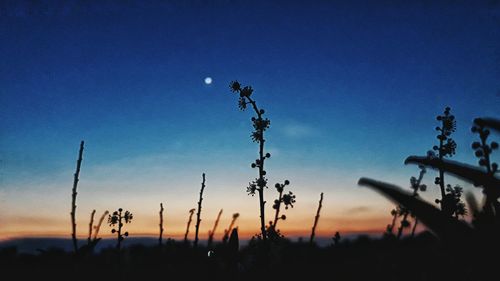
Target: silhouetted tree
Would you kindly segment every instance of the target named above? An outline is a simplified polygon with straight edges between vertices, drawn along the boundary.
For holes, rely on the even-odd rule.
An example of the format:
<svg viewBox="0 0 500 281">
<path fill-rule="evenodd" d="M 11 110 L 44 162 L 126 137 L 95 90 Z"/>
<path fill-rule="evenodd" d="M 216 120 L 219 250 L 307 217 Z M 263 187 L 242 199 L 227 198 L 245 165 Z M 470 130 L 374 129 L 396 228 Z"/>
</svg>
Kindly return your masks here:
<svg viewBox="0 0 500 281">
<path fill-rule="evenodd" d="M 121 243 L 124 239 L 124 237 L 128 237 L 130 233 L 126 232 L 122 234 L 122 229 L 125 223 L 126 224 L 131 223 L 131 222 L 133 218 L 133 214 L 126 210 L 124 214 L 122 210 L 124 209 L 120 208 L 116 211 L 114 211 L 112 215 L 109 215 L 108 219 L 108 223 L 111 227 L 118 226 L 118 229 L 112 228 L 111 233 L 116 233 L 117 235 L 117 247 L 118 251 L 121 247 Z"/>
<path fill-rule="evenodd" d="M 242 87 L 238 81 L 233 81 L 230 85 L 231 91 L 239 94 L 239 108 L 244 111 L 247 107 L 247 105 L 251 105 L 256 115 L 256 116 L 251 119 L 253 124 L 254 130 L 251 135 L 253 141 L 259 143 L 259 158 L 255 160 L 255 162 L 251 164 L 252 168 L 258 168 L 258 178 L 251 182 L 247 188 L 248 193 L 253 196 L 257 191 L 259 198 L 260 213 L 261 235 L 263 240 L 267 240 L 265 220 L 265 209 L 264 190 L 267 186 L 266 172 L 264 168 L 265 160 L 271 157 L 270 153 L 264 153 L 264 145 L 265 141 L 264 134 L 270 125 L 270 119 L 262 117 L 265 113 L 264 109 L 259 109 L 255 101 L 251 97 L 253 90 L 251 86 Z"/>
<path fill-rule="evenodd" d="M 186 244 L 188 240 L 188 236 L 190 227 L 192 220 L 193 215 L 196 210 L 196 208 L 195 210 L 194 208 L 189 210 L 189 217 L 187 223 L 186 231 L 184 237 L 184 241 Z"/>
<path fill-rule="evenodd" d="M 314 221 L 314 222 L 311 233 L 310 240 L 310 244 L 313 244 L 314 242 L 316 228 L 319 220 L 320 215 L 320 211 L 322 207 L 323 196 L 323 192 L 322 194 L 321 192 L 318 207 Z"/>
<path fill-rule="evenodd" d="M 78 249 L 76 234 L 76 205 L 77 187 L 79 180 L 79 175 L 82 161 L 84 146 L 84 141 L 81 141 L 80 146 L 78 157 L 77 161 L 76 170 L 74 174 L 74 179 L 72 191 L 72 199 L 70 217 L 71 215 L 72 231 L 72 238 L 73 246 L 75 253 L 79 250 Z"/>
<path fill-rule="evenodd" d="M 194 247 L 197 247 L 198 243 L 198 238 L 199 228 L 201 221 L 201 213 L 202 207 L 203 193 L 205 186 L 205 173 L 203 173 L 202 176 L 202 180 L 199 198 L 198 204 L 197 219 L 195 229 L 195 234 Z"/>
</svg>

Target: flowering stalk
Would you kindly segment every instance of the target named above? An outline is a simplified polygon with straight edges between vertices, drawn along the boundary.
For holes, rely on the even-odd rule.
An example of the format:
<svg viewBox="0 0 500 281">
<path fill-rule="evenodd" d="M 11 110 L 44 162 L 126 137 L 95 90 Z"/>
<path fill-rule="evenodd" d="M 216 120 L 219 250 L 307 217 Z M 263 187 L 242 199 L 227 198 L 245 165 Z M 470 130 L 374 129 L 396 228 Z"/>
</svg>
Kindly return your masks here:
<svg viewBox="0 0 500 281">
<path fill-rule="evenodd" d="M 418 195 L 418 191 L 425 191 L 427 187 L 426 186 L 425 184 L 421 184 L 423 177 L 426 172 L 426 170 L 424 166 L 419 166 L 420 170 L 419 176 L 420 177 L 416 178 L 412 176 L 410 179 L 410 186 L 413 190 L 413 197 L 417 197 Z M 400 227 L 398 228 L 397 239 L 401 239 L 400 238 L 404 229 L 405 228 L 410 226 L 410 224 L 408 220 L 408 216 L 410 215 L 410 210 L 402 206 L 399 207 L 400 211 L 401 209 L 400 215 L 404 216 L 403 217 L 400 223 Z M 414 227 L 412 235 L 413 237 L 414 233 L 417 221 L 415 219 L 414 226 Z"/>
<path fill-rule="evenodd" d="M 253 196 L 257 190 L 259 198 L 261 232 L 262 240 L 267 240 L 265 221 L 265 211 L 264 190 L 267 186 L 267 179 L 265 178 L 266 172 L 264 168 L 265 159 L 270 158 L 270 153 L 264 153 L 264 145 L 265 141 L 264 134 L 265 130 L 269 128 L 270 124 L 270 120 L 266 118 L 264 120 L 263 116 L 265 112 L 263 109 L 259 109 L 255 101 L 251 97 L 253 90 L 251 86 L 246 86 L 242 88 L 240 83 L 236 81 L 233 81 L 230 86 L 232 92 L 239 93 L 239 108 L 244 111 L 247 107 L 247 105 L 251 105 L 257 117 L 252 117 L 253 126 L 255 130 L 251 136 L 253 141 L 259 143 L 259 158 L 252 164 L 252 168 L 258 168 L 258 178 L 254 181 L 251 182 L 247 188 L 248 193 Z"/>
<path fill-rule="evenodd" d="M 450 157 L 454 155 L 457 146 L 455 141 L 450 137 L 452 133 L 456 131 L 456 121 L 454 116 L 450 114 L 450 107 L 446 107 L 443 115 L 437 115 L 436 120 L 441 122 L 441 126 L 434 129 L 440 133 L 436 137 L 439 141 L 439 146 L 435 145 L 432 149 L 438 153 L 438 157 L 441 161 L 446 157 Z M 439 169 L 439 176 L 435 178 L 435 184 L 438 184 L 440 188 L 441 199 L 436 199 L 436 203 L 440 203 L 442 211 L 446 209 L 446 202 L 444 202 L 446 195 L 445 189 L 444 172 L 442 169 Z M 433 157 L 435 153 L 431 151 L 429 156 Z"/>
<path fill-rule="evenodd" d="M 293 209 L 293 203 L 297 202 L 296 201 L 295 199 L 296 197 L 291 191 L 287 194 L 283 194 L 285 186 L 289 185 L 291 183 L 287 180 L 285 180 L 283 184 L 277 183 L 275 185 L 276 190 L 277 188 L 278 193 L 278 197 L 279 198 L 274 201 L 273 209 L 275 209 L 275 214 L 274 221 L 270 227 L 273 227 L 276 231 L 276 225 L 277 227 L 278 220 L 286 220 L 286 216 L 284 214 L 280 216 L 280 208 L 282 203 L 285 204 L 285 209 L 289 209 L 288 208 L 290 205 Z"/>
<path fill-rule="evenodd" d="M 122 235 L 122 229 L 124 225 L 124 223 L 131 223 L 132 218 L 133 220 L 133 215 L 129 211 L 125 211 L 123 214 L 123 210 L 124 209 L 120 208 L 116 211 L 112 213 L 114 214 L 108 216 L 108 224 L 113 227 L 113 226 L 117 225 L 118 227 L 117 229 L 113 228 L 110 233 L 117 233 L 117 245 L 116 247 L 119 251 L 121 247 L 121 243 L 124 239 L 124 237 L 128 237 L 130 233 L 126 232 Z"/>
<path fill-rule="evenodd" d="M 475 124 L 471 129 L 473 133 L 479 134 L 480 142 L 473 142 L 472 147 L 475 151 L 475 156 L 479 159 L 478 164 L 486 169 L 486 173 L 492 177 L 499 172 L 498 164 L 491 161 L 491 153 L 499 148 L 499 144 L 493 140 L 489 145 L 487 140 L 490 132 L 482 123 L 480 119 L 473 120 Z M 488 212 L 493 214 L 495 209 L 495 204 L 498 204 L 498 199 L 500 196 L 497 186 L 485 186 L 484 188 L 485 200 L 484 209 L 488 214 Z"/>
</svg>

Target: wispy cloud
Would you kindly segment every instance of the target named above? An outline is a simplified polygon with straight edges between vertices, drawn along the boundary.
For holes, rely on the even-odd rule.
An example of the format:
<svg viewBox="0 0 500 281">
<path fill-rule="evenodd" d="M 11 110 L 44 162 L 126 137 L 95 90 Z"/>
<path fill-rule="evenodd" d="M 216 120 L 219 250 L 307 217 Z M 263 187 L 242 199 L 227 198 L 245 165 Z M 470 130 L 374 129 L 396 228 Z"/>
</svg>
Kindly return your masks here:
<svg viewBox="0 0 500 281">
<path fill-rule="evenodd" d="M 363 214 L 368 212 L 373 211 L 371 208 L 364 206 L 357 206 L 348 209 L 344 211 L 347 214 L 354 215 Z"/>
<path fill-rule="evenodd" d="M 285 136 L 292 138 L 300 138 L 309 137 L 317 135 L 317 130 L 313 127 L 310 125 L 305 124 L 301 123 L 293 122 L 287 124 L 283 127 L 282 132 Z"/>
</svg>

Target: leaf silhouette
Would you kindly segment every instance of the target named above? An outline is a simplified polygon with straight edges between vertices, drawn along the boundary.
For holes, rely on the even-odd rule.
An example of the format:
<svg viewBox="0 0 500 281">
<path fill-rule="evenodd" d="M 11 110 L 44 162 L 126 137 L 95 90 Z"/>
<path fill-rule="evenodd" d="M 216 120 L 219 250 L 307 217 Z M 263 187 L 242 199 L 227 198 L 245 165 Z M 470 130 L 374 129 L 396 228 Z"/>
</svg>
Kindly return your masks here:
<svg viewBox="0 0 500 281">
<path fill-rule="evenodd" d="M 492 118 L 476 118 L 475 120 L 474 118 L 474 123 L 478 125 L 479 126 L 487 127 L 497 131 L 500 132 L 500 120 Z"/>
<path fill-rule="evenodd" d="M 477 186 L 483 186 L 487 195 L 492 195 L 496 198 L 500 197 L 500 179 L 494 176 L 488 174 L 480 168 L 454 161 L 445 159 L 441 160 L 437 158 L 414 156 L 410 156 L 405 160 L 404 164 L 415 164 L 424 165 L 436 169 L 440 169 L 448 173 L 452 174 Z"/>
<path fill-rule="evenodd" d="M 438 209 L 432 205 L 418 198 L 413 197 L 411 193 L 405 191 L 399 187 L 388 183 L 382 182 L 367 178 L 362 178 L 358 181 L 358 185 L 371 187 L 372 188 L 391 200 L 404 206 L 417 216 L 421 222 L 427 226 L 431 230 L 440 238 L 447 242 L 461 240 L 472 235 L 472 229 L 467 225 L 450 217 L 445 215 Z"/>
</svg>

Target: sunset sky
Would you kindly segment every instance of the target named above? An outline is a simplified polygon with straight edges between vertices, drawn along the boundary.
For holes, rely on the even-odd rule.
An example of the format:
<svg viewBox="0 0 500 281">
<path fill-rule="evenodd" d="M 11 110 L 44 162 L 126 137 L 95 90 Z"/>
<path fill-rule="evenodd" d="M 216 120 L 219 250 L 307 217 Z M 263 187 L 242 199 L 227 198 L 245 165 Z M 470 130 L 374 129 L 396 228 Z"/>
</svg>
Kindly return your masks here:
<svg viewBox="0 0 500 281">
<path fill-rule="evenodd" d="M 288 218 L 279 227 L 285 235 L 307 236 L 312 225 L 320 193 L 326 193 L 318 229 L 320 235 L 331 236 L 336 232 L 382 232 L 389 220 L 392 203 L 371 190 L 357 186 L 357 179 L 366 176 L 409 187 L 409 177 L 418 175 L 418 167 L 402 165 L 407 155 L 424 155 L 436 142 L 434 127 L 439 125 L 435 118 L 448 105 L 457 119 L 458 130 L 453 136 L 458 144 L 455 160 L 476 164 L 470 144 L 477 137 L 470 132 L 471 121 L 478 116 L 500 117 L 500 8 L 486 1 L 469 1 L 465 4 L 437 4 L 430 1 L 403 4 L 348 1 L 344 5 L 331 1 L 220 1 L 105 1 L 100 5 L 77 1 L 40 1 L 35 4 L 25 4 L 21 1 L 1 1 L 0 13 L 0 239 L 27 236 L 70 236 L 71 190 L 79 143 L 86 142 L 77 200 L 78 235 L 85 238 L 91 211 L 115 210 L 121 206 L 136 215 L 128 230 L 133 235 L 157 235 L 159 202 L 165 205 L 165 237 L 180 237 L 184 231 L 189 209 L 196 208 L 202 173 L 207 177 L 200 234 L 204 240 L 220 208 L 225 209 L 218 236 L 228 224 L 232 213 L 240 212 L 239 229 L 247 237 L 259 232 L 258 198 L 246 195 L 246 186 L 258 173 L 249 166 L 257 156 L 258 146 L 250 140 L 252 112 L 241 112 L 237 106 L 237 97 L 228 90 L 232 79 L 253 86 L 255 98 L 271 120 L 266 145 L 272 156 L 267 165 L 270 189 L 266 190 L 267 214 L 270 219 L 275 192 L 274 183 L 290 180 L 289 188 L 298 196 L 295 208 L 284 211 Z M 429 172 L 423 180 L 430 188 L 422 197 L 432 202 L 439 195 L 433 183 L 435 172 Z M 450 183 L 458 183 L 481 196 L 472 186 L 448 177 Z M 210 85 L 203 82 L 206 76 L 214 79 Z M 110 228 L 106 226 L 101 233 L 110 234 Z"/>
</svg>

